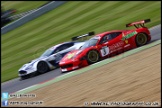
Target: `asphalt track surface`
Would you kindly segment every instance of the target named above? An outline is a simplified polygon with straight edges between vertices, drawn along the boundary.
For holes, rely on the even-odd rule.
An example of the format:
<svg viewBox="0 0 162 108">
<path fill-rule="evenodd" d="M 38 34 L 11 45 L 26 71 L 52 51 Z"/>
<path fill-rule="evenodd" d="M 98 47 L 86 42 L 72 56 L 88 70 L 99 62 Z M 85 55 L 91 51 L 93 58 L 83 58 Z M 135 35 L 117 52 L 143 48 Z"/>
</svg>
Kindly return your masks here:
<svg viewBox="0 0 162 108">
<path fill-rule="evenodd" d="M 61 73 L 60 69 L 58 69 L 60 68 L 56 69 L 47 73 L 36 76 L 28 79 L 22 80 L 20 82 L 19 78 L 14 79 L 3 83 L 1 83 L 1 92 L 4 92 L 13 93 L 20 90 L 36 84 L 44 82 L 54 78 L 61 75 L 65 74 L 67 73 Z M 153 27 L 149 29 L 151 33 L 152 38 L 150 43 L 157 40 L 161 39 L 161 25 L 159 25 L 154 27 Z"/>
</svg>

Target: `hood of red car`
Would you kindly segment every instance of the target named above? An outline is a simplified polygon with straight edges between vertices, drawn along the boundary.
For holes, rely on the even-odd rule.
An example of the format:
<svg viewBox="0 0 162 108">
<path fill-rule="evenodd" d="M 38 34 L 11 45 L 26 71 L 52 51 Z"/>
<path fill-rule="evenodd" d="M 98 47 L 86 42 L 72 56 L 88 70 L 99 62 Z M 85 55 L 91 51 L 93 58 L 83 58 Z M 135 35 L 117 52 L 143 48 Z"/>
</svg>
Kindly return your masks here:
<svg viewBox="0 0 162 108">
<path fill-rule="evenodd" d="M 72 51 L 68 53 L 64 56 L 60 62 L 64 62 L 71 61 L 71 59 L 72 59 L 78 55 L 80 53 L 81 53 L 82 50 L 75 50 L 73 51 Z"/>
</svg>

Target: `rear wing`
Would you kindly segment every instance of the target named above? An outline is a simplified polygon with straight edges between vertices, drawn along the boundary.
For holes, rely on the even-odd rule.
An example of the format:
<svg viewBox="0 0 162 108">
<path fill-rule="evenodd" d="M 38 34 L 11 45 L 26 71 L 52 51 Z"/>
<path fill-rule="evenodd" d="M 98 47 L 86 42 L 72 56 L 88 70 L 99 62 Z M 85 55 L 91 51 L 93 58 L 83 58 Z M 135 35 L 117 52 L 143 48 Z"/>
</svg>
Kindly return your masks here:
<svg viewBox="0 0 162 108">
<path fill-rule="evenodd" d="M 145 23 L 151 22 L 151 20 L 149 19 L 144 20 L 135 22 L 134 22 L 127 24 L 126 23 L 126 27 L 135 26 L 136 28 L 145 27 L 144 24 Z"/>
<path fill-rule="evenodd" d="M 78 36 L 73 37 L 71 38 L 73 42 L 74 41 L 77 40 L 81 38 L 94 35 L 96 33 L 93 31 L 91 32 L 89 32 L 89 33 Z"/>
</svg>

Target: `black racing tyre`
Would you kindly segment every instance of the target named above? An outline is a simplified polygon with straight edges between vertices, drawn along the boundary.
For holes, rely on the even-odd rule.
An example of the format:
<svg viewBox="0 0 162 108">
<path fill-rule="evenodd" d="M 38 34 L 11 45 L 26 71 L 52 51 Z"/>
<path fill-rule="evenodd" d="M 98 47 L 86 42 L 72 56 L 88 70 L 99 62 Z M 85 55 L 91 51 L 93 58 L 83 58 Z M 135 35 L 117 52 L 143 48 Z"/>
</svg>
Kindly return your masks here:
<svg viewBox="0 0 162 108">
<path fill-rule="evenodd" d="M 92 64 L 98 62 L 100 57 L 98 51 L 94 50 L 90 50 L 87 54 L 87 60 L 89 64 Z"/>
<path fill-rule="evenodd" d="M 147 35 L 144 33 L 141 33 L 137 34 L 137 35 L 135 39 L 137 47 L 139 47 L 145 45 L 147 42 Z"/>
<path fill-rule="evenodd" d="M 37 71 L 42 74 L 43 73 L 50 71 L 49 70 L 49 68 L 46 62 L 44 61 L 39 61 L 37 65 Z"/>
</svg>

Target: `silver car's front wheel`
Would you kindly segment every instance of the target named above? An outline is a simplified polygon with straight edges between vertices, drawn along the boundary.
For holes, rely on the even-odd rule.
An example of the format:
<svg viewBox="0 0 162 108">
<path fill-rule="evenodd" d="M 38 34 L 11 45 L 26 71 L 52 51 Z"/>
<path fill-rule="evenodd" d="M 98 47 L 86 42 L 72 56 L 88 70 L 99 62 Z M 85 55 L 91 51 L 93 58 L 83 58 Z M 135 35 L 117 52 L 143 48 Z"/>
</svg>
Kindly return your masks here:
<svg viewBox="0 0 162 108">
<path fill-rule="evenodd" d="M 44 73 L 49 71 L 49 69 L 48 64 L 44 61 L 39 61 L 37 65 L 37 71 L 40 73 Z"/>
</svg>

